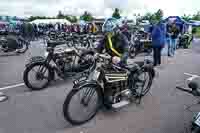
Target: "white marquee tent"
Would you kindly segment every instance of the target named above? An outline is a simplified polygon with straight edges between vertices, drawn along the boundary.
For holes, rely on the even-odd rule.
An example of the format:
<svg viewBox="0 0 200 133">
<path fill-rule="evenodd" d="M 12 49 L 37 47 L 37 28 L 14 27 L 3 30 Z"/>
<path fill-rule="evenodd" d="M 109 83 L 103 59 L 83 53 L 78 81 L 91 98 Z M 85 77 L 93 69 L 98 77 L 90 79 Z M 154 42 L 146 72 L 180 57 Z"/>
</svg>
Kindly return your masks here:
<svg viewBox="0 0 200 133">
<path fill-rule="evenodd" d="M 57 23 L 70 25 L 71 24 L 68 20 L 64 19 L 37 19 L 29 23 L 40 24 L 57 24 Z"/>
</svg>

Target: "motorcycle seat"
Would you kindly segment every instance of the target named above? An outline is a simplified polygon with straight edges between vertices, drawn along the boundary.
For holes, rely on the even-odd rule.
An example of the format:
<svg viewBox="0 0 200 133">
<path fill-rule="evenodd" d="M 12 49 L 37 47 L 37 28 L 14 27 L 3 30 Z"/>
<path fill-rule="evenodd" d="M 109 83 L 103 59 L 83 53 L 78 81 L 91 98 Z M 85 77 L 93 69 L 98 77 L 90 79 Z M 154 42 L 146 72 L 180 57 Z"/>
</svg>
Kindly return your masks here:
<svg viewBox="0 0 200 133">
<path fill-rule="evenodd" d="M 145 62 L 143 61 L 136 61 L 132 64 L 129 64 L 124 67 L 130 71 L 132 71 L 138 68 L 138 65 L 140 67 L 144 66 Z M 147 64 L 152 64 L 152 62 L 147 60 L 146 63 Z"/>
<path fill-rule="evenodd" d="M 65 49 L 65 53 L 66 53 L 70 55 L 72 55 L 76 53 L 75 49 L 71 48 L 67 48 Z"/>
<path fill-rule="evenodd" d="M 47 47 L 55 47 L 59 45 L 65 44 L 65 41 L 48 41 L 47 43 Z"/>
<path fill-rule="evenodd" d="M 135 61 L 137 62 L 133 62 L 141 67 L 144 65 L 144 61 Z"/>
</svg>

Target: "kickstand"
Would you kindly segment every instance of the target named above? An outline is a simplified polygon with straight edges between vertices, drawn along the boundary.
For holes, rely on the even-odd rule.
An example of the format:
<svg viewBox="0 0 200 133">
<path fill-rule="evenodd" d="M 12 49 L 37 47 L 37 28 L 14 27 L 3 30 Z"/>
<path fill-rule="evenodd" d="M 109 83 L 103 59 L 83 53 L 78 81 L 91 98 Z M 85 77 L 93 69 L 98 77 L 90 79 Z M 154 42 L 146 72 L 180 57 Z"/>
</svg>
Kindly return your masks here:
<svg viewBox="0 0 200 133">
<path fill-rule="evenodd" d="M 141 95 L 137 97 L 135 101 L 135 103 L 139 105 L 141 103 L 142 95 Z"/>
</svg>

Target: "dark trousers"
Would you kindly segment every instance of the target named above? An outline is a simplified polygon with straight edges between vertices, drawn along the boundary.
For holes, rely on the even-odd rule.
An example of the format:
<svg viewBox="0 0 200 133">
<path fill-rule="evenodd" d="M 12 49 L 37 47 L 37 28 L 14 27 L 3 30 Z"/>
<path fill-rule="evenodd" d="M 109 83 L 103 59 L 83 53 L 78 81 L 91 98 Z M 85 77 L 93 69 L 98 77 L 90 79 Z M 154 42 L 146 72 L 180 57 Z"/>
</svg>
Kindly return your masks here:
<svg viewBox="0 0 200 133">
<path fill-rule="evenodd" d="M 154 62 L 154 66 L 156 66 L 161 64 L 161 52 L 162 48 L 160 47 L 157 47 L 153 48 L 153 54 Z"/>
</svg>

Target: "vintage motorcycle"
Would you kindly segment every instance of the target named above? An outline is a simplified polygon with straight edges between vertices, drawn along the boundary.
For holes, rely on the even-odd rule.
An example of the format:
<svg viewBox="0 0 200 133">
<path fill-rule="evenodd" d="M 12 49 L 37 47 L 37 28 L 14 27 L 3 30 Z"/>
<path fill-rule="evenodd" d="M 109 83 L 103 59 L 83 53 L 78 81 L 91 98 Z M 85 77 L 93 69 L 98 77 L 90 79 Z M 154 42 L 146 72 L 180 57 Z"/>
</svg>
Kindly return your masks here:
<svg viewBox="0 0 200 133">
<path fill-rule="evenodd" d="M 3 53 L 18 53 L 16 54 L 24 53 L 28 50 L 30 43 L 30 42 L 25 40 L 25 39 L 19 36 L 18 37 L 14 36 L 3 36 L 5 37 L 1 37 L 0 40 L 0 51 Z"/>
<path fill-rule="evenodd" d="M 90 57 L 94 55 L 94 52 L 90 50 L 79 50 L 75 48 L 60 48 L 56 49 L 56 46 L 64 44 L 66 44 L 66 42 L 60 41 L 62 42 L 54 41 L 49 41 L 47 44 L 47 49 L 45 53 L 45 57 L 38 56 L 34 57 L 31 58 L 26 65 L 26 68 L 23 75 L 23 79 L 26 86 L 32 90 L 40 90 L 46 87 L 47 87 L 50 82 L 51 81 L 55 79 L 55 71 L 59 77 L 63 79 L 65 79 L 78 73 L 84 73 L 92 71 L 94 68 L 94 61 L 90 59 L 92 58 Z M 39 83 L 35 82 L 37 83 L 32 82 L 30 78 L 31 74 L 32 71 L 36 73 L 33 76 L 33 78 L 40 82 Z"/>
<path fill-rule="evenodd" d="M 142 97 L 146 95 L 149 91 L 151 87 L 154 78 L 156 74 L 153 66 L 152 62 L 146 60 L 143 62 L 139 62 L 134 64 L 130 66 L 119 67 L 118 65 L 113 64 L 110 56 L 103 54 L 99 54 L 99 56 L 95 56 L 96 68 L 94 72 L 89 75 L 82 76 L 73 82 L 74 84 L 73 89 L 69 93 L 66 98 L 63 107 L 63 111 L 65 119 L 73 125 L 79 125 L 84 123 L 92 119 L 96 114 L 101 107 L 105 107 L 105 109 L 116 109 L 124 106 L 134 101 L 140 103 Z M 97 62 L 98 61 L 103 60 L 99 65 Z"/>
<path fill-rule="evenodd" d="M 143 53 L 151 54 L 152 51 L 151 40 L 147 39 L 147 37 L 143 35 L 144 33 L 143 34 L 141 33 L 135 32 L 135 33 L 131 35 L 131 37 L 129 49 L 129 54 L 130 58 L 134 58 L 135 57 L 139 54 L 145 52 Z"/>
<path fill-rule="evenodd" d="M 188 49 L 190 47 L 193 40 L 193 35 L 189 34 L 185 34 L 187 33 L 180 35 L 178 39 L 178 43 L 177 48 L 181 48 L 181 47 L 185 49 Z"/>
<path fill-rule="evenodd" d="M 186 82 L 187 84 L 189 89 L 187 89 L 179 86 L 175 87 L 180 90 L 188 93 L 191 94 L 196 97 L 200 97 L 200 87 L 198 83 L 198 82 L 200 78 L 200 76 L 187 73 L 184 74 L 190 77 L 188 78 L 187 78 Z M 200 133 L 200 112 L 194 112 L 194 115 L 193 120 L 192 120 L 190 129 L 191 133 Z M 199 105 L 200 103 L 200 102 L 197 103 L 193 105 Z"/>
</svg>

